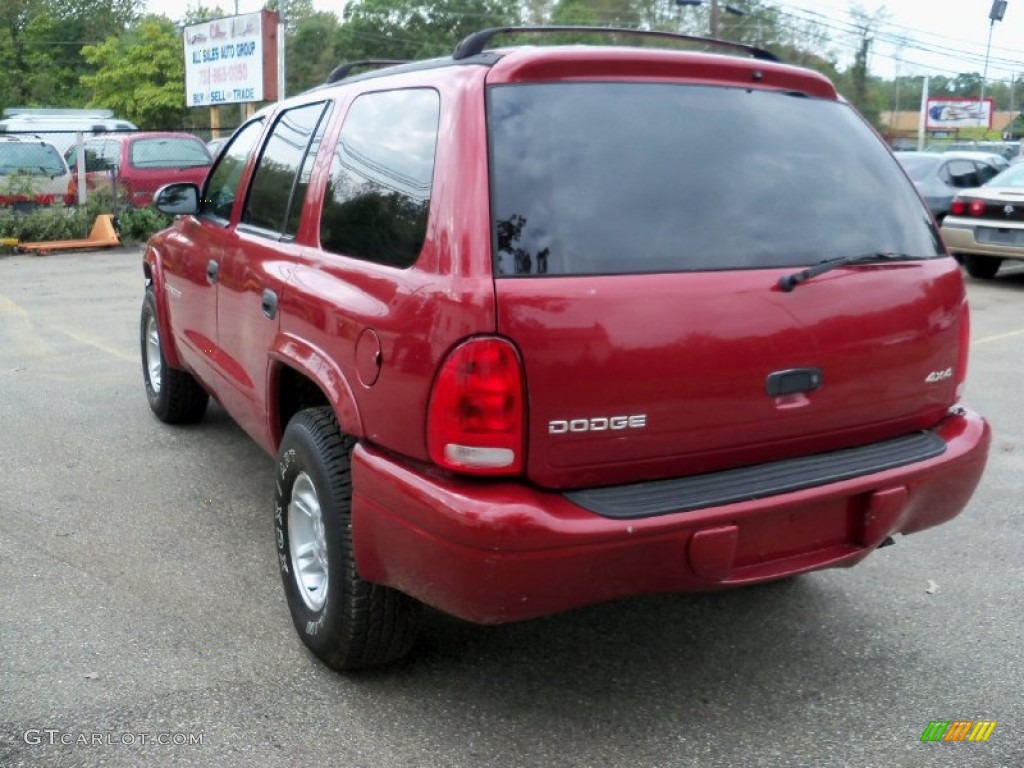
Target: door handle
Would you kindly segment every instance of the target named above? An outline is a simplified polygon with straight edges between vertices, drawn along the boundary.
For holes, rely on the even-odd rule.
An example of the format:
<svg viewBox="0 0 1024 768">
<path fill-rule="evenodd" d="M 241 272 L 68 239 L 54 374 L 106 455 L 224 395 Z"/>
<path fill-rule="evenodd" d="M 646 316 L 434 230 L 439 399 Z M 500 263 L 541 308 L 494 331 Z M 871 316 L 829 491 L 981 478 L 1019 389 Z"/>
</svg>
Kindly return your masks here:
<svg viewBox="0 0 1024 768">
<path fill-rule="evenodd" d="M 270 319 L 274 319 L 277 312 L 277 308 L 278 298 L 276 293 L 269 289 L 265 289 L 262 293 L 261 304 L 262 311 L 265 316 Z"/>
<path fill-rule="evenodd" d="M 217 281 L 219 269 L 219 264 L 214 260 L 209 260 L 207 266 L 207 280 L 211 285 L 216 283 Z"/>
</svg>

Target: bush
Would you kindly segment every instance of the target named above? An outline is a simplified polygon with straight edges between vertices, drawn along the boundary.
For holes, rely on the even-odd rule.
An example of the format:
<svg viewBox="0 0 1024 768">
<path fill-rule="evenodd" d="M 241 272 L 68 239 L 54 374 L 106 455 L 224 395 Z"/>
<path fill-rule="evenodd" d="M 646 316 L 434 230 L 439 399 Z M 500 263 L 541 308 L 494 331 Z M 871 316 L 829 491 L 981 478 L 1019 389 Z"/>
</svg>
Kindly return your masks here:
<svg viewBox="0 0 1024 768">
<path fill-rule="evenodd" d="M 0 238 L 15 238 L 24 243 L 87 238 L 98 215 L 114 212 L 110 195 L 95 191 L 90 193 L 87 205 L 67 207 L 61 204 L 52 205 L 20 206 L 0 206 Z M 170 225 L 174 217 L 159 212 L 154 208 L 129 208 L 119 211 L 115 223 L 123 243 L 145 242 L 151 234 Z"/>
</svg>

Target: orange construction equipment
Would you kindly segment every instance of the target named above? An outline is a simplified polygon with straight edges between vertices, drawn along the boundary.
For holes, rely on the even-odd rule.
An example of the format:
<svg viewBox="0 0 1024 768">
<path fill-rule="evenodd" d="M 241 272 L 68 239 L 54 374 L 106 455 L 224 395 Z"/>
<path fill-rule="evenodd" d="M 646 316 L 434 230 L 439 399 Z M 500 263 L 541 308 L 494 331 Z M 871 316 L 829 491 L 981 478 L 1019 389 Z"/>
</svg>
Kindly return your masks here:
<svg viewBox="0 0 1024 768">
<path fill-rule="evenodd" d="M 78 249 L 91 249 L 118 246 L 121 242 L 114 223 L 114 216 L 110 214 L 102 214 L 97 217 L 89 235 L 86 239 L 20 243 L 17 246 L 18 250 L 45 254 L 51 251 Z"/>
</svg>

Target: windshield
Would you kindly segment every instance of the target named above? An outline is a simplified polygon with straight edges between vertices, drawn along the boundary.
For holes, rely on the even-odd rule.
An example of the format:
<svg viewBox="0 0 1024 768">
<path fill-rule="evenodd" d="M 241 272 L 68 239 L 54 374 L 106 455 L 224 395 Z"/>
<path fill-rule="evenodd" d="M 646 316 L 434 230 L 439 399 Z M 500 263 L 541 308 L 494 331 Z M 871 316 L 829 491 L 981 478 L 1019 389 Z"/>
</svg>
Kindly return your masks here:
<svg viewBox="0 0 1024 768">
<path fill-rule="evenodd" d="M 55 148 L 48 144 L 40 143 L 30 143 L 0 142 L 0 173 L 9 174 L 17 172 L 31 174 L 56 176 L 66 173 L 63 160 Z"/>
<path fill-rule="evenodd" d="M 497 275 L 638 273 L 804 266 L 826 259 L 873 252 L 890 252 L 926 257 L 943 253 L 929 214 L 886 148 L 848 105 L 785 93 L 731 88 L 666 84 L 604 83 L 559 83 L 493 86 L 488 93 L 494 251 Z"/>
<path fill-rule="evenodd" d="M 134 168 L 174 168 L 211 165 L 212 160 L 206 145 L 197 139 L 183 138 L 154 138 L 150 139 L 139 139 L 131 143 L 130 162 Z"/>
</svg>

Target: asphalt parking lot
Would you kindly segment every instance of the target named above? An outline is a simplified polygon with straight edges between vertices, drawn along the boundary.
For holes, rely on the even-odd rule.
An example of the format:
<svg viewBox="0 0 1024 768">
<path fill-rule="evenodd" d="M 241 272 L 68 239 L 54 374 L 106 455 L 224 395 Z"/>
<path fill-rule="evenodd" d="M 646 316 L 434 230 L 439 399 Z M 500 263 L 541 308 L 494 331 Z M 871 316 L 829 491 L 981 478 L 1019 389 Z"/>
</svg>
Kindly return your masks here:
<svg viewBox="0 0 1024 768">
<path fill-rule="evenodd" d="M 293 630 L 279 583 L 270 515 L 272 461 L 215 405 L 197 427 L 169 428 L 151 416 L 143 392 L 137 340 L 142 284 L 139 247 L 100 252 L 0 256 L 0 580 L 0 766 L 246 766 L 345 765 L 351 767 L 613 766 L 1004 767 L 1024 766 L 1024 570 L 1020 523 L 1024 494 L 1024 418 L 1017 375 L 1024 372 L 1024 267 L 1005 271 L 994 281 L 967 280 L 972 306 L 972 359 L 965 404 L 987 415 L 994 428 L 993 450 L 982 486 L 965 513 L 945 526 L 899 540 L 854 569 L 816 573 L 783 583 L 723 593 L 633 599 L 516 625 L 482 628 L 430 613 L 420 642 L 406 663 L 386 670 L 343 676 L 326 669 L 304 650 Z M 921 735 L 932 720 L 997 721 L 987 743 L 922 743 Z"/>
</svg>

